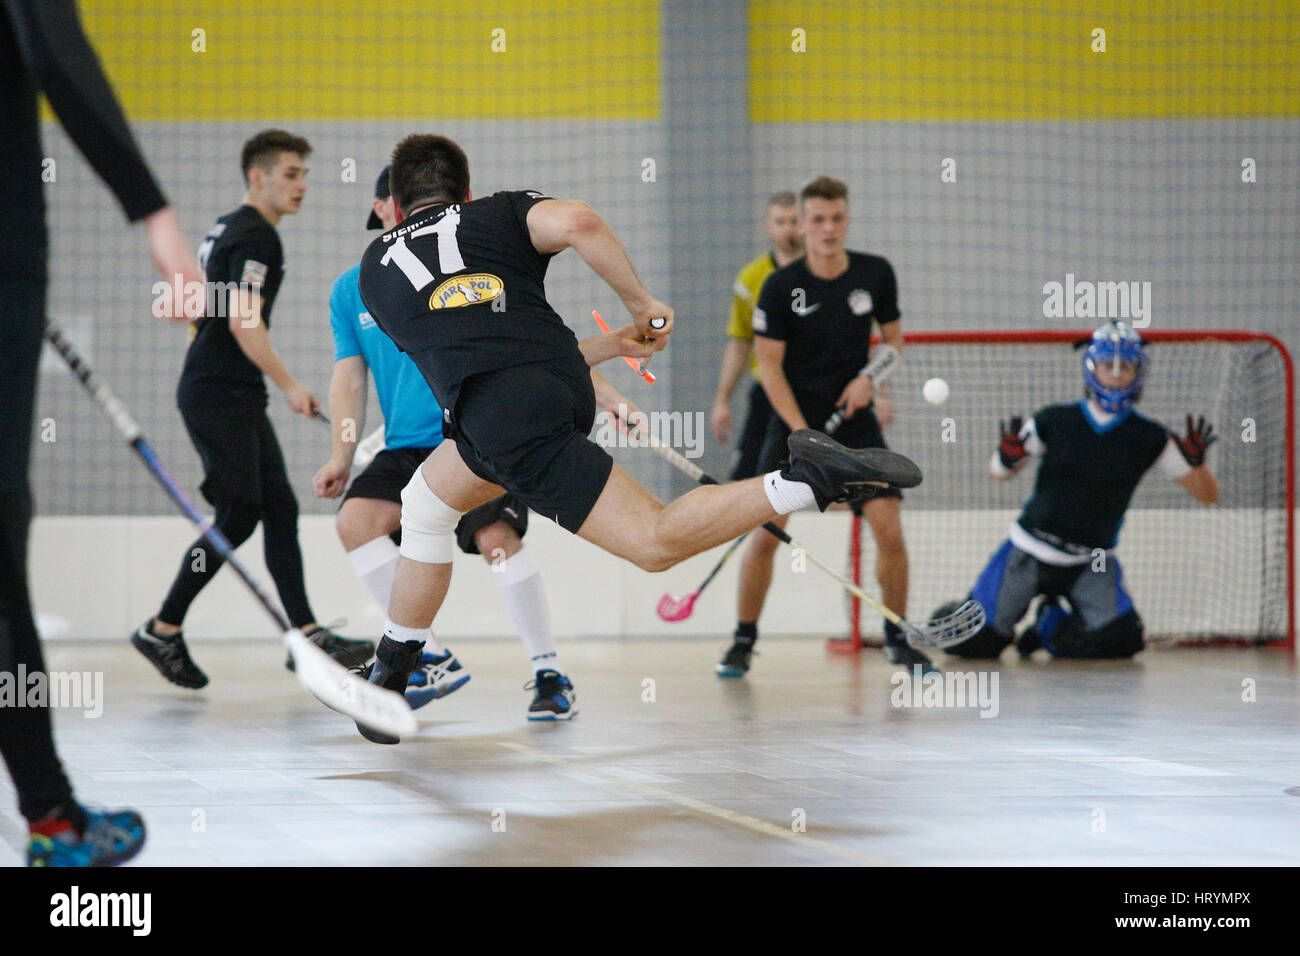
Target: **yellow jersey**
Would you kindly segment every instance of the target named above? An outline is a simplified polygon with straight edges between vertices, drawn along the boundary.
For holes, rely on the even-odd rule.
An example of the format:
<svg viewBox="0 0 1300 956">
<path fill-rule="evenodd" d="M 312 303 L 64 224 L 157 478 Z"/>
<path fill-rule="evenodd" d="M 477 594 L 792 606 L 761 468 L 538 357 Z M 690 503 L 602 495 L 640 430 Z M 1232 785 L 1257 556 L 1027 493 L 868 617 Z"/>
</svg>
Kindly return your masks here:
<svg viewBox="0 0 1300 956">
<path fill-rule="evenodd" d="M 752 315 L 764 282 L 777 268 L 772 252 L 767 252 L 744 266 L 738 273 L 733 284 L 731 312 L 726 332 L 729 337 L 749 342 L 753 342 Z M 758 379 L 758 362 L 756 354 L 751 351 L 750 368 L 753 378 Z"/>
</svg>

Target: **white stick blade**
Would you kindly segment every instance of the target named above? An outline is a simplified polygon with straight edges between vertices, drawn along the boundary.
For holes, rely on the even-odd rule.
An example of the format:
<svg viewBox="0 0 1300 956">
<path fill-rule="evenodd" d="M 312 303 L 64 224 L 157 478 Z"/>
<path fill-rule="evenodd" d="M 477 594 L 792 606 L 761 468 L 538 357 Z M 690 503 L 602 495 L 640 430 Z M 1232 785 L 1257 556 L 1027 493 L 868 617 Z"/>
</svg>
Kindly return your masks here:
<svg viewBox="0 0 1300 956">
<path fill-rule="evenodd" d="M 919 626 L 912 625 L 904 629 L 908 642 L 916 647 L 944 649 L 962 643 L 975 635 L 985 624 L 986 618 L 982 606 L 973 599 L 969 599 L 952 613 Z"/>
<path fill-rule="evenodd" d="M 294 660 L 296 674 L 301 684 L 326 706 L 367 726 L 396 737 L 410 736 L 416 732 L 417 724 L 414 714 L 403 696 L 370 683 L 345 669 L 295 628 L 284 634 L 285 641 Z"/>
</svg>

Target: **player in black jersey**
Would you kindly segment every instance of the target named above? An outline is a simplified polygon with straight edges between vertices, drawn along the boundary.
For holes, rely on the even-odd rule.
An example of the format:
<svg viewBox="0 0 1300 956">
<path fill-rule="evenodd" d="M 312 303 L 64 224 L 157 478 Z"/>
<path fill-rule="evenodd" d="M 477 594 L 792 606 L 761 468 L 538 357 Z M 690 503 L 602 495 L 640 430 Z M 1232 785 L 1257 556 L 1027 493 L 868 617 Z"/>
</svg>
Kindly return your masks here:
<svg viewBox="0 0 1300 956">
<path fill-rule="evenodd" d="M 773 409 L 758 461 L 759 473 L 774 467 L 784 455 L 786 440 L 793 429 L 823 428 L 837 412 L 842 420 L 834 431 L 835 439 L 852 448 L 886 448 L 874 405 L 877 387 L 897 364 L 903 343 L 895 275 L 887 259 L 845 249 L 849 220 L 847 185 L 831 176 L 819 176 L 800 190 L 800 223 L 805 239 L 805 256 L 774 272 L 764 283 L 752 319 L 762 384 Z M 714 670 L 721 678 L 741 677 L 748 671 L 758 634 L 757 624 L 771 580 L 778 540 L 762 532 L 749 539 L 741 567 L 734 641 Z M 907 612 L 908 564 L 900 517 L 901 492 L 891 488 L 864 504 L 854 503 L 854 513 L 864 513 L 878 546 L 876 571 L 884 604 L 902 616 Z M 886 653 L 895 664 L 930 666 L 927 656 L 909 646 L 896 626 L 886 621 Z M 885 345 L 873 351 L 870 342 L 873 324 L 879 327 Z"/>
<path fill-rule="evenodd" d="M 587 437 L 596 415 L 593 379 L 573 334 L 545 299 L 544 276 L 551 257 L 571 246 L 619 294 L 641 333 L 660 349 L 673 329 L 673 311 L 646 291 L 612 230 L 586 203 L 558 201 L 536 192 L 500 192 L 475 201 L 470 190 L 468 159 L 457 145 L 444 137 L 419 135 L 401 141 L 392 155 L 390 185 L 401 223 L 372 243 L 361 260 L 360 293 L 367 310 L 384 332 L 415 361 L 443 409 L 447 440 L 435 449 L 403 492 L 401 559 L 371 681 L 398 691 L 405 686 L 449 583 L 459 515 L 508 490 L 534 510 L 582 537 L 650 571 L 665 570 L 684 558 L 726 541 L 778 514 L 921 481 L 914 463 L 888 452 L 853 452 L 815 433 L 798 432 L 789 439 L 791 466 L 748 481 L 697 489 L 665 506 L 638 484 Z M 361 728 L 372 741 L 397 742 Z"/>
<path fill-rule="evenodd" d="M 312 418 L 320 410 L 316 397 L 290 374 L 269 340 L 270 317 L 284 272 L 283 253 L 275 227 L 283 216 L 298 213 L 307 188 L 305 160 L 312 150 L 305 139 L 280 130 L 266 130 L 246 141 L 240 162 L 247 187 L 244 204 L 217 221 L 198 251 L 209 283 L 207 315 L 195 321 L 177 392 L 178 405 L 187 430 L 204 464 L 203 494 L 215 509 L 215 525 L 236 548 L 262 523 L 266 563 L 291 624 L 345 666 L 364 663 L 373 651 L 373 643 L 342 638 L 317 623 L 306 596 L 297 530 L 298 506 L 266 408 L 268 396 L 263 376 L 273 379 L 293 411 Z M 180 629 L 191 603 L 224 563 L 199 539 L 186 550 L 178 573 L 159 612 L 131 635 L 132 644 L 170 681 L 184 688 L 202 688 L 208 679 L 191 660 Z"/>
<path fill-rule="evenodd" d="M 0 547 L 0 682 L 25 694 L 29 679 L 46 670 L 29 597 L 26 557 L 32 501 L 28 476 L 39 358 L 46 318 L 48 237 L 41 177 L 42 153 L 38 98 L 42 92 L 73 142 L 116 195 L 129 221 L 145 223 L 152 263 L 167 282 L 200 283 L 203 276 L 172 211 L 143 158 L 103 70 L 80 25 L 73 0 L 7 0 L 0 8 L 0 161 L 5 183 L 5 215 L 0 217 L 0 321 L 6 336 L 0 355 Z M 93 811 L 78 804 L 55 750 L 48 707 L 3 705 L 0 715 L 0 750 L 15 787 L 19 809 L 29 823 L 28 863 L 35 866 L 110 865 L 132 857 L 145 842 L 144 822 L 134 810 Z"/>
<path fill-rule="evenodd" d="M 1142 476 L 1153 466 L 1180 483 L 1197 501 L 1208 504 L 1218 501 L 1218 485 L 1204 457 L 1216 438 L 1204 420 L 1187 419 L 1187 434 L 1180 437 L 1133 409 L 1143 388 L 1148 362 L 1140 336 L 1123 322 L 1113 322 L 1096 329 L 1083 356 L 1085 400 L 1042 408 L 1027 421 L 1012 417 L 990 464 L 994 479 L 1006 479 L 1018 472 L 1031 455 L 1041 457 L 1033 495 L 978 579 L 970 595 L 983 606 L 988 623 L 976 636 L 946 652 L 962 657 L 995 659 L 1013 640 L 1013 629 L 1037 595 L 1044 595 L 1037 621 L 1016 644 L 1024 655 L 1041 646 L 1057 657 L 1118 658 L 1131 656 L 1144 648 L 1143 624 L 1123 583 L 1122 569 L 1113 552 L 1126 509 Z"/>
</svg>

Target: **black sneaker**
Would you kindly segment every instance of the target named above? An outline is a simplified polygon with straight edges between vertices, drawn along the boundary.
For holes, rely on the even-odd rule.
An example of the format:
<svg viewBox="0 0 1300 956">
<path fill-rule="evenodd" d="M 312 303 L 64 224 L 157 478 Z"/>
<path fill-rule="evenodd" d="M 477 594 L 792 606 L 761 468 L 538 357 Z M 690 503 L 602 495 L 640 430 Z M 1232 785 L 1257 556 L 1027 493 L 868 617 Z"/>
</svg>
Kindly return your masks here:
<svg viewBox="0 0 1300 956">
<path fill-rule="evenodd" d="M 166 637 L 155 634 L 152 630 L 153 619 L 150 619 L 133 634 L 130 639 L 133 646 L 152 663 L 167 680 L 179 686 L 190 689 L 198 689 L 208 685 L 209 679 L 194 663 L 190 657 L 181 633 Z"/>
<path fill-rule="evenodd" d="M 818 508 L 823 512 L 831 503 L 851 500 L 865 500 L 888 488 L 912 488 L 922 483 L 922 473 L 918 466 L 904 455 L 882 448 L 849 449 L 824 434 L 811 429 L 802 429 L 792 433 L 788 438 L 789 464 L 781 470 L 781 476 L 789 480 L 807 483 L 813 490 Z"/>
<path fill-rule="evenodd" d="M 345 638 L 336 634 L 327 626 L 319 626 L 309 631 L 304 632 L 304 636 L 345 668 L 353 668 L 363 666 L 375 653 L 375 643 L 366 640 Z M 291 671 L 296 670 L 291 653 L 286 660 L 286 668 Z"/>
<path fill-rule="evenodd" d="M 885 630 L 884 654 L 892 665 L 907 668 L 910 672 L 914 666 L 920 666 L 922 673 L 940 673 L 939 669 L 935 667 L 927 655 L 908 644 L 901 630 L 889 623 Z"/>
<path fill-rule="evenodd" d="M 552 721 L 569 720 L 577 716 L 576 703 L 576 693 L 573 685 L 567 676 L 553 669 L 546 669 L 537 672 L 534 680 L 527 683 L 523 689 L 534 689 L 534 698 L 528 710 L 527 717 L 528 721 Z"/>
<path fill-rule="evenodd" d="M 719 678 L 737 678 L 745 676 L 751 664 L 751 658 L 754 653 L 754 644 L 735 640 L 726 653 L 722 661 L 715 665 L 715 672 Z"/>
<path fill-rule="evenodd" d="M 375 655 L 375 660 L 366 677 L 369 682 L 402 694 L 407 686 L 411 673 L 418 666 L 423 645 L 419 641 L 397 642 L 386 636 L 381 639 Z M 365 726 L 358 722 L 357 727 L 361 735 L 372 742 L 383 744 L 396 744 L 400 742 L 399 738 Z"/>
</svg>

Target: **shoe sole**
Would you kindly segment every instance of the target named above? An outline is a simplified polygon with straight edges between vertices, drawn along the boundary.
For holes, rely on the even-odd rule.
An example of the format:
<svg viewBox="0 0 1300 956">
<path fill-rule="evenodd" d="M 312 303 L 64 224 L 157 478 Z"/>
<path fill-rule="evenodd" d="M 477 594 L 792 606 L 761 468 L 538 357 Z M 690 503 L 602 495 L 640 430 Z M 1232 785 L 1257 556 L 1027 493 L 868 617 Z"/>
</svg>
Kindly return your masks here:
<svg viewBox="0 0 1300 956">
<path fill-rule="evenodd" d="M 440 688 L 424 689 L 413 691 L 408 688 L 404 695 L 412 709 L 418 709 L 432 701 L 446 697 L 463 686 L 470 680 L 472 675 L 466 674 L 462 678 Z"/>
<path fill-rule="evenodd" d="M 719 664 L 715 666 L 715 673 L 720 678 L 727 679 L 745 677 L 748 669 L 744 670 L 738 668 Z"/>
<path fill-rule="evenodd" d="M 548 713 L 540 714 L 529 712 L 527 716 L 528 721 L 533 722 L 546 722 L 569 721 L 576 717 L 578 713 L 575 709 L 563 714 Z"/>
<path fill-rule="evenodd" d="M 183 681 L 168 673 L 160 663 L 156 661 L 150 652 L 154 646 L 151 642 L 140 637 L 137 631 L 130 638 L 131 644 L 166 680 L 174 685 L 187 689 L 201 689 L 207 685 L 208 680 L 205 676 L 201 682 Z"/>
<path fill-rule="evenodd" d="M 825 462 L 846 470 L 858 472 L 860 477 L 840 483 L 847 493 L 856 488 L 910 488 L 918 486 L 923 480 L 921 469 L 909 458 L 891 450 L 879 448 L 850 449 L 821 433 L 810 430 L 802 430 L 792 434 L 787 441 L 791 460 L 800 459 L 810 462 Z"/>
</svg>

